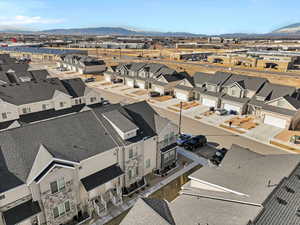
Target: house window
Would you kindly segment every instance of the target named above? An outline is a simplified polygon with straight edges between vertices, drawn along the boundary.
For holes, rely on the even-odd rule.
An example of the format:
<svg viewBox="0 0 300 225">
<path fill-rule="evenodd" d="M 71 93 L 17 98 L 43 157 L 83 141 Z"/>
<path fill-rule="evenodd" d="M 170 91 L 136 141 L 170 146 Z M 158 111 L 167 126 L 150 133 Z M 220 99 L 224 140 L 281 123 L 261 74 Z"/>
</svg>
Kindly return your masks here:
<svg viewBox="0 0 300 225">
<path fill-rule="evenodd" d="M 149 159 L 147 159 L 146 162 L 146 166 L 144 167 L 149 168 L 150 168 L 151 164 L 151 160 Z"/>
<path fill-rule="evenodd" d="M 128 178 L 131 179 L 132 177 L 132 172 L 131 168 L 128 172 Z"/>
<path fill-rule="evenodd" d="M 139 168 L 137 166 L 135 169 L 135 176 L 138 176 L 139 172 Z"/>
<path fill-rule="evenodd" d="M 70 211 L 70 204 L 69 200 L 65 202 L 58 205 L 57 207 L 53 208 L 53 214 L 54 218 L 57 218 L 61 216 Z"/>
<path fill-rule="evenodd" d="M 60 107 L 63 108 L 65 104 L 64 102 L 60 102 Z"/>
<path fill-rule="evenodd" d="M 64 189 L 65 187 L 65 183 L 64 178 L 61 178 L 56 181 L 50 183 L 51 193 L 53 194 L 58 192 Z"/>
<path fill-rule="evenodd" d="M 5 119 L 3 120 L 7 119 L 7 113 L 5 112 L 6 113 L 2 113 L 2 119 Z"/>
<path fill-rule="evenodd" d="M 75 103 L 76 105 L 81 104 L 82 100 L 81 102 L 81 99 L 75 99 Z"/>
<path fill-rule="evenodd" d="M 164 136 L 164 146 L 168 145 L 168 140 L 169 142 L 168 138 L 169 140 L 169 135 L 168 134 Z"/>
<path fill-rule="evenodd" d="M 47 105 L 46 104 L 42 104 L 42 110 L 46 110 L 47 109 Z"/>
<path fill-rule="evenodd" d="M 171 132 L 169 138 L 169 142 L 170 144 L 173 140 L 175 136 L 175 133 L 173 132 Z"/>
<path fill-rule="evenodd" d="M 0 200 L 1 200 L 5 199 L 5 195 L 3 194 L 4 195 L 0 195 Z"/>
<path fill-rule="evenodd" d="M 30 113 L 31 111 L 31 110 L 28 106 L 27 108 L 23 108 L 22 110 L 23 114 Z"/>
<path fill-rule="evenodd" d="M 90 100 L 91 104 L 92 103 L 96 101 L 96 97 L 91 97 Z"/>
<path fill-rule="evenodd" d="M 129 158 L 131 159 L 133 156 L 133 149 L 129 149 Z"/>
</svg>

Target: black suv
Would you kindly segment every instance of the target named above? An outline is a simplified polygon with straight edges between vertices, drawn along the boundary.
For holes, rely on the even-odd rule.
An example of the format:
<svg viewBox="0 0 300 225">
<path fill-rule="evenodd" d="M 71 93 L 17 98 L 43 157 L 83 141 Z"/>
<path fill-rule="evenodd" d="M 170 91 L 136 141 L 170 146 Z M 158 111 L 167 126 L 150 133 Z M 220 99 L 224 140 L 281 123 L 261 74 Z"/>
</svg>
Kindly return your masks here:
<svg viewBox="0 0 300 225">
<path fill-rule="evenodd" d="M 207 138 L 205 136 L 201 135 L 196 135 L 198 136 L 195 136 L 188 140 L 183 144 L 183 147 L 188 150 L 193 150 L 199 147 L 200 147 L 204 146 L 207 142 Z"/>
</svg>

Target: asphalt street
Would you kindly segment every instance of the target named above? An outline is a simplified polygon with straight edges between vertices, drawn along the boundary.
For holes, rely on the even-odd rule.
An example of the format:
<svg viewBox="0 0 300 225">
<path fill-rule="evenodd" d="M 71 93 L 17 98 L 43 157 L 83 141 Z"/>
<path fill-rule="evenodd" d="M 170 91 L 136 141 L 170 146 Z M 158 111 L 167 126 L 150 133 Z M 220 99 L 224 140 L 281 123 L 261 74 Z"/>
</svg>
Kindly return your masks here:
<svg viewBox="0 0 300 225">
<path fill-rule="evenodd" d="M 240 136 L 216 127 L 205 124 L 187 117 L 182 116 L 182 131 L 186 133 L 195 134 L 201 134 L 207 136 L 208 142 L 210 144 L 216 146 L 228 148 L 233 144 L 237 144 L 250 149 L 255 152 L 263 154 L 288 154 L 287 152 L 271 146 Z M 135 100 L 104 90 L 96 89 L 101 93 L 103 97 L 107 99 L 112 103 L 119 103 L 119 102 L 124 104 L 133 103 Z M 169 119 L 178 125 L 179 119 L 179 115 L 173 112 L 153 106 L 153 107 L 160 115 Z"/>
</svg>

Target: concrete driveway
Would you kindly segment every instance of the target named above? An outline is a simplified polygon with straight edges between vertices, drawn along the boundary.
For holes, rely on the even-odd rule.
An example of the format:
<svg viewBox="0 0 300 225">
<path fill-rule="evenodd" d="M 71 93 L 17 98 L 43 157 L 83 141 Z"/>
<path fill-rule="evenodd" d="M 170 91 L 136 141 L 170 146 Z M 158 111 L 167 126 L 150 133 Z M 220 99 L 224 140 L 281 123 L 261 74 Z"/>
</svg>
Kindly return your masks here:
<svg viewBox="0 0 300 225">
<path fill-rule="evenodd" d="M 280 128 L 270 125 L 265 124 L 261 124 L 256 127 L 252 129 L 244 135 L 249 136 L 255 138 L 259 140 L 269 142 L 269 140 L 275 136 L 283 130 L 284 129 Z"/>
</svg>

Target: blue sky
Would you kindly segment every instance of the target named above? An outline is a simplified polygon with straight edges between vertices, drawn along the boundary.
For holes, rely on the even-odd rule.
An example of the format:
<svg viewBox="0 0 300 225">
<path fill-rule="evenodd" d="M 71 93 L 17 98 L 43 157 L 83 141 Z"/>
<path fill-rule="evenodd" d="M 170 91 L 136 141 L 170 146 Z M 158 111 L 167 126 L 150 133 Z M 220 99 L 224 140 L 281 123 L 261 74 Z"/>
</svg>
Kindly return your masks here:
<svg viewBox="0 0 300 225">
<path fill-rule="evenodd" d="M 268 32 L 285 25 L 293 23 L 300 22 L 300 0 L 191 0 L 0 0 L 0 28 L 16 28 L 36 30 L 59 28 L 93 27 L 102 26 L 119 26 L 133 28 L 139 30 L 164 31 L 179 31 L 209 34 L 232 33 L 237 32 L 260 33 Z"/>
</svg>

